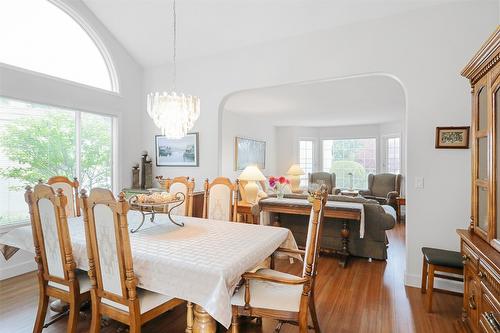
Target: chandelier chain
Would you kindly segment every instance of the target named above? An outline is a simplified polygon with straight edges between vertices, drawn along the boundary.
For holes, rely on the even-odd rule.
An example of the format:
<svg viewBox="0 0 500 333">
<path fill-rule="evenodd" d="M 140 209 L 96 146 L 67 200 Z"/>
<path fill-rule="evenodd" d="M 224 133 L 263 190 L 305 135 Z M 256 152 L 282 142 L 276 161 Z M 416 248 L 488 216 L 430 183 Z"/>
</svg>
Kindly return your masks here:
<svg viewBox="0 0 500 333">
<path fill-rule="evenodd" d="M 173 0 L 173 91 L 177 90 L 176 89 L 176 76 L 177 72 L 176 65 L 176 54 L 177 34 L 177 30 L 176 9 L 176 0 Z"/>
</svg>

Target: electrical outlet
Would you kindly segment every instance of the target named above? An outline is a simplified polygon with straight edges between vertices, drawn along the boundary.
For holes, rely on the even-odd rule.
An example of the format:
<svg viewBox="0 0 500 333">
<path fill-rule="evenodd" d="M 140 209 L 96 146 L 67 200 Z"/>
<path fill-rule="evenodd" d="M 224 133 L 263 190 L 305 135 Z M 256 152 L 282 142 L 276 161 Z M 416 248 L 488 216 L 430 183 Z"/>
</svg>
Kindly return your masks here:
<svg viewBox="0 0 500 333">
<path fill-rule="evenodd" d="M 419 177 L 415 177 L 415 188 L 419 189 L 423 189 L 424 187 L 424 177 L 418 176 Z"/>
</svg>

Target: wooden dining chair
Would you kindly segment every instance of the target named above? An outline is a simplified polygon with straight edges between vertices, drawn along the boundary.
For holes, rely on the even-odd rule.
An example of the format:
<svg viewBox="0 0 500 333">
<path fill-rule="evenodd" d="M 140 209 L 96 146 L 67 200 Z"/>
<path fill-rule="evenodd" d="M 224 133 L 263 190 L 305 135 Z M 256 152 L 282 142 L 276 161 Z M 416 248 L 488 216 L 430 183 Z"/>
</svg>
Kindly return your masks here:
<svg viewBox="0 0 500 333">
<path fill-rule="evenodd" d="M 181 192 L 185 195 L 185 200 L 183 204 L 179 206 L 172 209 L 171 214 L 175 215 L 186 216 L 193 216 L 193 196 L 195 185 L 194 179 L 189 180 L 189 177 L 182 177 L 176 177 L 172 179 L 170 178 L 165 179 L 165 187 L 167 192 L 174 194 Z"/>
<path fill-rule="evenodd" d="M 81 215 L 80 208 L 80 204 L 78 199 L 79 183 L 75 176 L 72 181 L 68 178 L 64 176 L 55 176 L 48 179 L 47 184 L 51 186 L 56 192 L 58 188 L 62 188 L 64 192 L 68 199 L 68 204 L 66 210 L 66 217 L 76 217 Z"/>
<path fill-rule="evenodd" d="M 299 254 L 305 256 L 302 274 L 300 277 L 267 268 L 260 269 L 255 272 L 248 272 L 242 275 L 243 284 L 234 294 L 231 301 L 233 314 L 231 333 L 238 333 L 238 316 L 242 315 L 253 317 L 270 317 L 279 321 L 276 331 L 279 332 L 283 323 L 298 324 L 300 333 L 306 333 L 309 328 L 314 328 L 316 333 L 320 332 L 314 300 L 315 280 L 319 256 L 319 239 L 321 238 L 323 217 L 323 209 L 326 202 L 327 194 L 326 185 L 314 194 L 308 229 L 306 247 L 305 251 L 279 248 L 276 252 L 283 252 L 291 254 Z M 313 322 L 313 327 L 308 326 L 308 309 Z"/>
<path fill-rule="evenodd" d="M 25 199 L 29 207 L 35 252 L 35 260 L 38 266 L 39 301 L 37 314 L 33 332 L 38 333 L 42 331 L 49 301 L 49 297 L 54 297 L 69 304 L 69 314 L 67 332 L 76 332 L 79 311 L 82 303 L 90 299 L 90 282 L 86 272 L 76 270 L 76 265 L 73 258 L 72 249 L 66 214 L 67 198 L 63 193 L 63 189 L 59 188 L 56 194 L 51 186 L 44 184 L 37 184 L 33 190 L 28 186 L 25 193 Z"/>
<path fill-rule="evenodd" d="M 116 200 L 110 190 L 105 189 L 93 188 L 88 197 L 85 190 L 81 190 L 81 197 L 85 228 L 91 285 L 92 317 L 91 321 L 90 332 L 94 333 L 100 331 L 100 320 L 103 315 L 111 318 L 129 326 L 129 333 L 141 332 L 141 326 L 183 302 L 179 299 L 137 288 L 138 281 L 134 274 L 127 216 L 129 206 L 124 193 L 120 193 L 118 200 Z"/>
<path fill-rule="evenodd" d="M 204 218 L 227 221 L 237 221 L 238 187 L 238 179 L 235 184 L 225 177 L 217 177 L 210 183 L 208 179 L 205 180 L 204 189 L 204 195 L 203 216 Z"/>
</svg>

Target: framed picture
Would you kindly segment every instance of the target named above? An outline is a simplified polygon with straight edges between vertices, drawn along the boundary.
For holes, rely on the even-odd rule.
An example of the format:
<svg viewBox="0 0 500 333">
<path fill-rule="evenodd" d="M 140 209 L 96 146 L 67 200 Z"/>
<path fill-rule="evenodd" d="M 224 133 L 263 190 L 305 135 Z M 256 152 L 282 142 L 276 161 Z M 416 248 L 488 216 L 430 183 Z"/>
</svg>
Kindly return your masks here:
<svg viewBox="0 0 500 333">
<path fill-rule="evenodd" d="M 469 135 L 470 127 L 436 127 L 436 138 L 435 147 L 440 149 L 444 148 L 449 149 L 465 149 L 469 148 Z"/>
<path fill-rule="evenodd" d="M 161 135 L 156 135 L 155 140 L 156 162 L 156 166 L 161 167 L 199 167 L 199 133 L 189 133 L 184 137 L 180 139 L 169 139 Z"/>
<path fill-rule="evenodd" d="M 266 142 L 247 138 L 235 137 L 235 170 L 238 171 L 243 170 L 246 166 L 251 165 L 257 165 L 261 170 L 265 169 L 266 149 Z"/>
</svg>

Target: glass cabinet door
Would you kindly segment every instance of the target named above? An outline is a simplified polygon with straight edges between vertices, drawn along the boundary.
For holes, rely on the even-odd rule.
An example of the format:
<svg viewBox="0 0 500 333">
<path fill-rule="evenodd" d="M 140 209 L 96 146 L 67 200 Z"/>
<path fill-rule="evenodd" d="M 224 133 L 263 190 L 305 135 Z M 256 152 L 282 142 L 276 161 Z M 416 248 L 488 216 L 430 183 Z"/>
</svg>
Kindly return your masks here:
<svg viewBox="0 0 500 333">
<path fill-rule="evenodd" d="M 500 156 L 500 91 L 500 82 L 494 85 L 493 100 L 493 104 L 495 119 L 495 124 L 496 132 L 495 130 L 496 139 L 495 137 L 496 145 L 495 161 L 496 165 L 496 177 L 495 181 L 496 187 L 496 201 L 495 205 L 496 211 L 496 217 L 495 221 L 493 221 L 496 225 L 495 235 L 493 235 L 494 240 L 492 245 L 496 247 L 500 252 L 500 219 L 499 221 L 500 213 L 500 180 L 497 179 L 500 177 L 500 163 L 498 160 L 498 156 Z M 497 80 L 500 81 L 500 79 Z"/>
<path fill-rule="evenodd" d="M 475 156 L 475 190 L 473 194 L 475 201 L 474 213 L 475 227 L 480 230 L 479 234 L 486 239 L 488 230 L 490 217 L 489 206 L 489 199 L 490 195 L 489 186 L 490 175 L 489 132 L 489 117 L 488 110 L 487 87 L 481 84 L 475 99 L 475 134 L 474 136 L 475 140 L 474 144 Z"/>
</svg>

